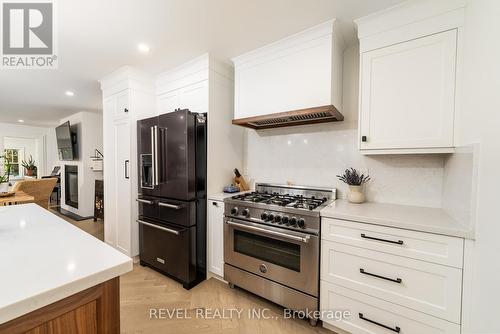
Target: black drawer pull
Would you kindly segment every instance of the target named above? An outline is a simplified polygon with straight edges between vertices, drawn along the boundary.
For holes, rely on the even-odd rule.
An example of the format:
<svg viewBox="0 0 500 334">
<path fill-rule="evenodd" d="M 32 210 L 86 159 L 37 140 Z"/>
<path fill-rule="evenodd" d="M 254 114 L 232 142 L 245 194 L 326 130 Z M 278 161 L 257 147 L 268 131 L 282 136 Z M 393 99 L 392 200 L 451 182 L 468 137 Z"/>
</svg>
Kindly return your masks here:
<svg viewBox="0 0 500 334">
<path fill-rule="evenodd" d="M 359 313 L 359 318 L 363 320 L 381 327 L 392 331 L 400 334 L 401 328 L 397 326 L 394 328 L 390 327 L 380 323 L 364 317 L 363 313 Z"/>
<path fill-rule="evenodd" d="M 386 277 L 371 273 L 367 272 L 362 268 L 360 268 L 360 273 L 366 275 L 367 275 L 378 278 L 386 280 L 400 284 L 402 283 L 402 279 L 400 278 L 393 279 L 391 278 Z"/>
<path fill-rule="evenodd" d="M 368 236 L 363 233 L 361 233 L 361 237 L 367 239 L 373 240 L 390 243 L 401 245 L 405 244 L 404 243 L 402 240 L 398 240 L 396 241 L 384 239 L 373 237 Z"/>
</svg>

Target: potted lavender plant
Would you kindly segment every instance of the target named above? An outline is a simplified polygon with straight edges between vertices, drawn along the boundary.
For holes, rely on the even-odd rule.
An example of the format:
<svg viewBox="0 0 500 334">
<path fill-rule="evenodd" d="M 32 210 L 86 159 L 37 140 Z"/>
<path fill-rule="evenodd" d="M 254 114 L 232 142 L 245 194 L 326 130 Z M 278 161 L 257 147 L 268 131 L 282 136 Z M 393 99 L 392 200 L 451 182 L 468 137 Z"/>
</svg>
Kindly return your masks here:
<svg viewBox="0 0 500 334">
<path fill-rule="evenodd" d="M 363 185 L 371 179 L 369 175 L 361 174 L 354 168 L 349 168 L 351 169 L 346 169 L 342 175 L 337 175 L 337 178 L 341 181 L 345 183 L 349 186 L 348 201 L 352 203 L 363 203 L 365 200 L 365 196 L 363 190 Z"/>
</svg>

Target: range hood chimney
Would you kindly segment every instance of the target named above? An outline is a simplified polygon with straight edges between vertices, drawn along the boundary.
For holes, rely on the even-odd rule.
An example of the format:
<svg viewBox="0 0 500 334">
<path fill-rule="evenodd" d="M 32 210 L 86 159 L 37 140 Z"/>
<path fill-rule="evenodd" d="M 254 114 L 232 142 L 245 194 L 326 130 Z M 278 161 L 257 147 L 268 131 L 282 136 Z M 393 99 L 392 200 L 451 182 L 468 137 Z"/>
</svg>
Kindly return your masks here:
<svg viewBox="0 0 500 334">
<path fill-rule="evenodd" d="M 342 106 L 342 73 L 344 42 L 335 20 L 329 21 L 263 47 L 239 56 L 233 59 L 235 66 L 235 110 L 233 124 L 254 129 L 262 129 L 318 123 L 342 121 L 344 118 L 340 111 Z"/>
</svg>

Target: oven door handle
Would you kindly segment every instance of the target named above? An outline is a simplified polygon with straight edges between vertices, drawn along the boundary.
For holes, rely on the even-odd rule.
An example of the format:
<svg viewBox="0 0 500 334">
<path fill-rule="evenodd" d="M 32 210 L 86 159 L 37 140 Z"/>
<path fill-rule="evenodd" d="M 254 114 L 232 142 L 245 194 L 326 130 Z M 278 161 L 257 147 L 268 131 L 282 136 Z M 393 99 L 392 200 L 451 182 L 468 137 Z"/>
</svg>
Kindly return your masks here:
<svg viewBox="0 0 500 334">
<path fill-rule="evenodd" d="M 310 238 L 310 236 L 309 235 L 305 235 L 301 236 L 291 235 L 281 232 L 269 230 L 265 228 L 258 227 L 245 224 L 238 223 L 231 221 L 227 221 L 226 224 L 240 228 L 252 231 L 261 232 L 268 235 L 273 236 L 277 236 L 285 239 L 302 242 L 303 243 L 308 243 Z"/>
</svg>

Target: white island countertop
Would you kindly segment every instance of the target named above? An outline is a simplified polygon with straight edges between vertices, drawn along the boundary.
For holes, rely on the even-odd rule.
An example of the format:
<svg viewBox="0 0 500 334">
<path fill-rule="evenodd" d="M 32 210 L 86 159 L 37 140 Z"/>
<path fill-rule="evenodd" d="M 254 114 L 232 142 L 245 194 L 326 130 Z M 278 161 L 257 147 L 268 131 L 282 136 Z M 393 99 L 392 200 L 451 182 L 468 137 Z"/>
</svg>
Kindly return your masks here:
<svg viewBox="0 0 500 334">
<path fill-rule="evenodd" d="M 35 204 L 0 206 L 0 324 L 8 321 L 111 279 L 132 270 L 132 259 L 92 236 Z"/>
<path fill-rule="evenodd" d="M 430 233 L 470 239 L 474 239 L 474 234 L 466 225 L 462 224 L 449 215 L 444 209 L 393 204 L 375 203 L 370 202 L 359 204 L 354 204 L 344 200 L 337 200 L 320 211 L 321 216 L 326 217 L 371 224 L 385 226 Z"/>
</svg>

